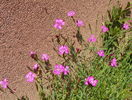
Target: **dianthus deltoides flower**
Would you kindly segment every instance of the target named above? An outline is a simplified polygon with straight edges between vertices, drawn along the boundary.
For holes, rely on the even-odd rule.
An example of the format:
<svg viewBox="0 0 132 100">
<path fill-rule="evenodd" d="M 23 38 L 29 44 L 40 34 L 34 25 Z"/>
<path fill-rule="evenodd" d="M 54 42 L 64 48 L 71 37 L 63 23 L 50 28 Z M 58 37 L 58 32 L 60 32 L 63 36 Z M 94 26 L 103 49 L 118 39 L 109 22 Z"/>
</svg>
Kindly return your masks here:
<svg viewBox="0 0 132 100">
<path fill-rule="evenodd" d="M 69 70 L 69 66 L 66 66 L 63 71 L 65 76 L 66 75 L 70 72 Z"/>
<path fill-rule="evenodd" d="M 1 81 L 0 80 L 0 84 L 2 88 L 7 88 L 8 86 L 8 81 L 9 80 L 5 79 Z"/>
<path fill-rule="evenodd" d="M 117 66 L 117 62 L 116 58 L 113 58 L 110 63 L 110 64 L 112 67 L 116 67 Z"/>
<path fill-rule="evenodd" d="M 85 83 L 83 84 L 87 85 L 91 85 L 95 87 L 97 85 L 98 81 L 99 80 L 95 80 L 93 76 L 90 76 L 85 79 Z"/>
<path fill-rule="evenodd" d="M 62 26 L 66 24 L 65 23 L 62 19 L 56 19 L 55 22 L 54 27 L 58 29 L 62 29 Z"/>
<path fill-rule="evenodd" d="M 128 24 L 123 24 L 123 29 L 128 30 L 130 28 Z"/>
<path fill-rule="evenodd" d="M 64 70 L 64 66 L 62 65 L 55 65 L 54 67 L 53 74 L 58 75 L 60 75 Z"/>
<path fill-rule="evenodd" d="M 89 43 L 90 42 L 96 42 L 96 38 L 94 34 L 91 34 L 89 38 L 87 39 Z"/>
<path fill-rule="evenodd" d="M 38 69 L 39 67 L 38 63 L 37 65 L 36 63 L 33 67 L 34 70 Z"/>
<path fill-rule="evenodd" d="M 104 51 L 105 50 L 99 50 L 97 53 L 98 55 L 104 57 L 105 56 Z"/>
<path fill-rule="evenodd" d="M 25 77 L 27 82 L 33 82 L 37 76 L 35 73 L 31 72 L 27 73 Z"/>
<path fill-rule="evenodd" d="M 48 61 L 49 59 L 49 55 L 47 54 L 42 54 L 41 59 L 45 61 Z"/>
<path fill-rule="evenodd" d="M 58 75 L 62 74 L 63 72 L 65 76 L 66 75 L 69 73 L 69 66 L 66 66 L 66 67 L 62 65 L 58 65 L 58 64 L 54 66 L 53 74 Z"/>
<path fill-rule="evenodd" d="M 67 14 L 67 16 L 71 16 L 69 17 L 75 16 L 76 12 L 75 14 L 75 11 L 69 11 Z"/>
<path fill-rule="evenodd" d="M 102 25 L 104 26 L 101 26 L 102 32 L 107 32 L 109 30 L 106 26 Z"/>
<path fill-rule="evenodd" d="M 84 22 L 80 20 L 77 20 L 76 25 L 79 27 L 84 26 Z"/>
<path fill-rule="evenodd" d="M 59 49 L 59 53 L 60 55 L 67 54 L 69 53 L 69 49 L 68 46 L 64 45 L 62 46 L 60 46 Z"/>
<path fill-rule="evenodd" d="M 31 51 L 30 54 L 30 55 L 33 59 L 37 59 L 37 55 L 36 52 Z"/>
</svg>

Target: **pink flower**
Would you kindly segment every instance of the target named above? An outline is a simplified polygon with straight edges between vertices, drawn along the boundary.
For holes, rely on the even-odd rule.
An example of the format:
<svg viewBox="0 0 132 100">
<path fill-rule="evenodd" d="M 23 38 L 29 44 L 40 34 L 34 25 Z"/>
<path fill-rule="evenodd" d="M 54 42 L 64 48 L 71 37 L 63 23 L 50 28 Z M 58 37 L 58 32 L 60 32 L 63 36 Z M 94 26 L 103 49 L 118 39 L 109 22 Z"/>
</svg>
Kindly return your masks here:
<svg viewBox="0 0 132 100">
<path fill-rule="evenodd" d="M 86 78 L 84 84 L 87 85 L 89 85 L 89 83 Z"/>
<path fill-rule="evenodd" d="M 5 79 L 1 81 L 0 80 L 0 84 L 2 88 L 7 88 L 8 86 L 8 81 L 9 80 Z"/>
<path fill-rule="evenodd" d="M 123 24 L 123 28 L 126 30 L 128 30 L 130 28 L 128 24 Z"/>
<path fill-rule="evenodd" d="M 38 69 L 39 67 L 38 63 L 37 65 L 36 63 L 33 67 L 34 70 Z"/>
<path fill-rule="evenodd" d="M 62 19 L 56 19 L 54 26 L 54 27 L 58 29 L 62 29 L 62 26 L 66 24 L 65 23 Z"/>
<path fill-rule="evenodd" d="M 69 52 L 69 50 L 68 46 L 64 45 L 62 46 L 60 46 L 59 49 L 59 54 L 62 55 L 65 53 L 66 54 L 70 53 Z"/>
<path fill-rule="evenodd" d="M 90 82 L 91 85 L 95 87 L 97 85 L 98 81 L 99 80 L 94 80 Z"/>
<path fill-rule="evenodd" d="M 31 57 L 34 58 L 36 57 L 36 52 L 31 51 L 30 54 Z"/>
<path fill-rule="evenodd" d="M 86 78 L 85 81 L 85 85 L 89 85 L 91 80 L 92 82 L 94 79 L 94 77 L 92 76 L 90 76 Z"/>
<path fill-rule="evenodd" d="M 85 83 L 83 84 L 88 85 L 90 84 L 95 87 L 97 85 L 98 81 L 99 80 L 94 80 L 94 77 L 92 76 L 90 76 L 85 79 Z"/>
<path fill-rule="evenodd" d="M 95 35 L 91 34 L 92 35 L 88 38 L 88 42 L 96 42 L 96 40 Z"/>
<path fill-rule="evenodd" d="M 69 70 L 69 66 L 67 66 L 65 67 L 63 73 L 64 71 L 64 75 L 67 75 L 70 71 Z"/>
<path fill-rule="evenodd" d="M 42 54 L 42 55 L 41 59 L 45 61 L 48 61 L 49 59 L 49 58 L 48 54 Z"/>
<path fill-rule="evenodd" d="M 74 16 L 76 14 L 75 11 L 69 11 L 67 14 L 67 16 Z"/>
<path fill-rule="evenodd" d="M 113 67 L 116 67 L 117 66 L 117 62 L 116 58 L 113 58 L 111 61 L 110 65 Z"/>
<path fill-rule="evenodd" d="M 105 26 L 101 26 L 102 32 L 107 32 L 109 29 Z"/>
<path fill-rule="evenodd" d="M 62 65 L 55 65 L 54 67 L 53 74 L 58 75 L 62 74 L 63 72 L 65 76 L 66 75 L 70 72 L 69 70 L 69 66 L 66 66 L 66 67 Z"/>
<path fill-rule="evenodd" d="M 58 75 L 62 74 L 64 70 L 64 66 L 62 65 L 55 65 L 54 67 L 53 74 Z"/>
<path fill-rule="evenodd" d="M 25 77 L 27 82 L 33 82 L 37 76 L 35 73 L 31 72 L 27 73 Z"/>
<path fill-rule="evenodd" d="M 105 57 L 104 50 L 101 50 L 97 52 L 98 55 L 103 57 L 104 55 Z"/>
<path fill-rule="evenodd" d="M 92 81 L 94 81 L 94 77 L 93 76 L 89 76 L 86 80 L 91 84 Z"/>
<path fill-rule="evenodd" d="M 84 26 L 84 22 L 80 20 L 77 20 L 76 25 L 79 27 Z"/>
</svg>

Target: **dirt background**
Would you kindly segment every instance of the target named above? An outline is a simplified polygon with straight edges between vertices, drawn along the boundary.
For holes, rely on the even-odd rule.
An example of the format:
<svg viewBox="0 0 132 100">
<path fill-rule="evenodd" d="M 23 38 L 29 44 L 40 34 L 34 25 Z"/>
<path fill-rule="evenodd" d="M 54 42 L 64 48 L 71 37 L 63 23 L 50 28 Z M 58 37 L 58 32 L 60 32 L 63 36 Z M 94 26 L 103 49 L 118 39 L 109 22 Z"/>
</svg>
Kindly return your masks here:
<svg viewBox="0 0 132 100">
<path fill-rule="evenodd" d="M 51 63 L 55 63 L 56 59 L 56 56 L 52 48 L 53 46 L 51 39 L 52 38 L 53 38 L 56 33 L 60 33 L 64 34 L 73 35 L 76 29 L 74 24 L 72 21 L 66 14 L 68 11 L 72 10 L 76 11 L 76 14 L 75 19 L 79 19 L 84 21 L 85 22 L 85 26 L 81 28 L 81 32 L 83 33 L 85 37 L 89 36 L 90 32 L 88 28 L 88 24 L 92 24 L 92 27 L 95 27 L 95 23 L 98 15 L 100 25 L 99 23 L 98 29 L 99 29 L 102 21 L 102 15 L 106 15 L 106 11 L 109 7 L 109 0 L 0 0 L 0 80 L 4 79 L 2 78 L 6 78 L 10 81 L 9 82 L 11 88 L 16 89 L 16 92 L 18 96 L 25 95 L 29 96 L 31 100 L 39 100 L 33 83 L 29 83 L 25 82 L 24 75 L 29 71 L 26 67 L 26 66 L 30 66 L 32 67 L 35 63 L 29 56 L 29 52 L 32 51 L 36 51 L 40 56 L 42 53 L 46 53 L 50 55 Z M 63 30 L 59 31 L 53 28 L 54 21 L 56 18 L 60 18 L 66 20 L 66 24 L 63 28 Z M 7 93 L 0 93 L 0 100 L 15 100 L 15 97 L 9 94 L 8 90 Z M 127 2 L 132 0 L 123 0 L 121 1 L 124 6 Z M 99 36 L 98 32 L 95 32 L 94 28 L 93 29 L 93 33 L 95 33 L 99 38 Z M 115 0 L 114 0 L 113 0 L 110 6 L 115 5 Z M 96 45 L 100 44 L 99 40 Z"/>
</svg>

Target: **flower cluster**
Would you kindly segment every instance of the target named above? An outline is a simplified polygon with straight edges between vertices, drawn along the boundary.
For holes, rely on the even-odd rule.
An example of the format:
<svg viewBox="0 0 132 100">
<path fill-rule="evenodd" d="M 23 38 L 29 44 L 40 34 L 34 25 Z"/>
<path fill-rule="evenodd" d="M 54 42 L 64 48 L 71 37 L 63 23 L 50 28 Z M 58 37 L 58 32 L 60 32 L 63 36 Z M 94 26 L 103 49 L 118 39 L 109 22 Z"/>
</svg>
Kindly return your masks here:
<svg viewBox="0 0 132 100">
<path fill-rule="evenodd" d="M 62 74 L 62 72 L 65 76 L 66 75 L 69 73 L 69 66 L 58 65 L 58 64 L 54 66 L 53 74 L 58 75 Z M 89 77 L 85 79 L 85 85 L 89 85 L 96 86 L 98 82 L 98 80 L 95 80 L 93 76 L 89 76 Z M 61 55 L 65 54 L 69 54 L 69 50 L 68 46 L 64 45 L 63 45 L 59 47 L 58 50 L 58 54 Z M 54 27 L 58 29 L 62 29 L 62 26 L 66 25 L 65 24 L 65 22 L 61 19 L 56 19 L 55 22 Z M 31 72 L 30 72 L 24 77 L 26 78 L 28 82 L 33 82 L 36 76 L 36 74 Z M 97 39 L 96 38 L 94 34 L 91 34 L 89 38 L 86 40 L 89 42 L 96 42 Z M 116 58 L 114 58 L 110 61 L 110 65 L 113 67 L 117 66 L 117 62 Z M 42 54 L 41 59 L 45 61 L 48 61 L 49 59 L 49 55 L 45 54 Z M 79 27 L 84 26 L 84 22 L 81 20 L 77 20 L 76 23 L 77 26 Z M 100 57 L 104 57 L 105 55 L 104 50 L 99 50 L 97 53 Z M 69 11 L 67 14 L 67 16 L 71 17 L 75 16 L 76 12 L 74 11 Z M 108 26 L 107 28 L 104 24 L 102 27 L 101 25 L 102 32 L 107 32 L 109 31 Z M 123 29 L 127 29 L 125 30 L 129 29 L 129 25 L 127 24 L 123 24 Z M 31 54 L 30 54 L 32 58 L 37 54 L 35 52 L 31 52 Z M 33 68 L 34 69 L 38 69 L 39 65 L 38 67 L 38 64 L 35 64 Z"/>
<path fill-rule="evenodd" d="M 64 67 L 63 65 L 55 65 L 54 67 L 53 74 L 58 75 L 62 74 L 63 72 L 65 76 L 67 74 L 69 73 L 69 68 L 68 66 Z M 91 84 L 92 86 L 96 86 L 98 82 L 98 80 L 95 80 L 93 76 L 89 76 L 89 77 L 85 79 L 85 85 L 87 85 Z M 59 47 L 59 52 L 57 52 L 61 55 L 70 53 L 69 52 L 69 50 L 68 46 L 64 45 Z M 57 25 L 53 25 L 56 26 L 54 27 L 59 29 L 63 28 L 60 26 L 64 25 L 63 20 L 58 21 L 57 19 L 56 22 Z M 89 42 L 96 42 L 97 40 L 94 34 L 91 34 L 89 38 L 86 40 Z M 117 66 L 117 62 L 115 57 L 114 60 L 113 58 L 110 62 L 110 65 L 113 67 Z M 84 26 L 84 22 L 81 20 L 77 20 L 76 23 L 77 26 L 79 27 Z M 105 55 L 104 50 L 100 50 L 96 53 L 101 57 L 104 57 Z M 67 16 L 73 17 L 76 14 L 75 11 L 69 11 L 67 14 Z M 104 33 L 109 31 L 109 28 L 104 25 L 102 26 L 101 27 L 103 33 L 104 31 Z M 128 24 L 123 24 L 123 28 L 125 29 L 129 29 L 129 28 Z M 59 22 L 60 24 L 57 23 Z"/>
<path fill-rule="evenodd" d="M 58 65 L 58 64 L 54 66 L 53 74 L 58 75 L 62 74 L 63 72 L 65 76 L 66 75 L 69 73 L 69 66 Z"/>
</svg>

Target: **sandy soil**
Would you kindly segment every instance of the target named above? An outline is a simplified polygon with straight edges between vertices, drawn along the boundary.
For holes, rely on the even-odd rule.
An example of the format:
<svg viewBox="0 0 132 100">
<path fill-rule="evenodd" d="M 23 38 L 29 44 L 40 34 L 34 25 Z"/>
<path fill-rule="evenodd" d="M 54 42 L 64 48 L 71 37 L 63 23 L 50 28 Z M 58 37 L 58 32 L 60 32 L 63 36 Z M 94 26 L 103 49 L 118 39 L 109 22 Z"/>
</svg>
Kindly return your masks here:
<svg viewBox="0 0 132 100">
<path fill-rule="evenodd" d="M 30 98 L 30 100 L 38 100 L 37 94 L 34 86 L 33 83 L 29 83 L 25 82 L 24 76 L 28 71 L 29 70 L 25 67 L 27 66 L 31 66 L 32 67 L 35 63 L 29 56 L 29 52 L 31 51 L 35 51 L 40 55 L 43 53 L 48 53 L 51 57 L 51 62 L 55 64 L 56 58 L 56 57 L 52 48 L 53 47 L 51 39 L 55 34 L 60 32 L 63 34 L 67 34 L 72 35 L 75 30 L 75 26 L 71 19 L 70 18 L 66 16 L 66 14 L 69 10 L 73 10 L 77 13 L 75 17 L 77 19 L 83 20 L 85 22 L 85 26 L 81 30 L 87 38 L 90 33 L 89 29 L 88 31 L 88 26 L 89 22 L 94 28 L 95 27 L 95 23 L 97 16 L 97 14 L 99 14 L 99 18 L 101 23 L 101 16 L 105 14 L 105 13 L 108 8 L 109 0 L 0 0 L 0 65 L 1 63 L 0 70 L 0 80 L 4 79 L 2 78 L 6 78 L 9 80 L 10 86 L 14 89 L 16 89 L 16 93 L 20 96 L 21 95 L 28 95 Z M 56 18 L 60 18 L 65 20 L 68 24 L 64 26 L 63 30 L 59 31 L 53 28 L 53 23 Z M 0 93 L 0 100 L 14 100 L 14 96 L 11 96 L 7 91 L 7 94 Z M 132 1 L 130 0 L 121 0 L 124 4 L 128 1 Z M 94 33 L 98 36 L 100 35 L 96 32 L 95 32 L 93 27 L 93 34 Z M 115 5 L 114 0 L 113 0 L 111 5 Z M 97 43 L 100 44 L 100 42 Z"/>
</svg>

